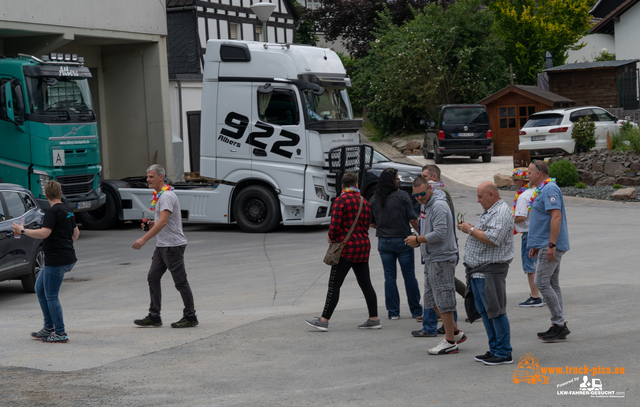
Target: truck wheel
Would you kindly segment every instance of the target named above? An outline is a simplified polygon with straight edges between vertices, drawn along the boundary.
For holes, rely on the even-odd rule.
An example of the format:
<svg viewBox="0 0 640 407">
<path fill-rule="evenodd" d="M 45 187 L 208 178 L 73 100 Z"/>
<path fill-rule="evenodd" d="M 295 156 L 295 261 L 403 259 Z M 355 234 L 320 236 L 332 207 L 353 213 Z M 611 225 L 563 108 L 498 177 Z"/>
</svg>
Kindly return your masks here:
<svg viewBox="0 0 640 407">
<path fill-rule="evenodd" d="M 485 163 L 491 162 L 491 156 L 493 156 L 489 153 L 490 154 L 482 154 L 482 161 Z"/>
<path fill-rule="evenodd" d="M 44 254 L 42 246 L 38 246 L 32 262 L 32 268 L 30 273 L 22 277 L 21 281 L 23 288 L 26 292 L 33 293 L 35 292 L 35 283 L 38 275 L 44 266 Z"/>
<path fill-rule="evenodd" d="M 75 214 L 79 224 L 80 223 L 83 225 L 85 229 L 92 230 L 105 230 L 113 228 L 120 223 L 118 216 L 116 202 L 112 192 L 105 190 L 106 200 L 104 205 L 94 210 L 79 212 Z"/>
<path fill-rule="evenodd" d="M 245 188 L 238 193 L 233 206 L 235 219 L 238 225 L 243 231 L 251 233 L 264 233 L 269 232 L 276 228 L 280 222 L 279 204 L 277 199 L 269 189 L 263 186 L 257 185 L 253 185 Z"/>
<path fill-rule="evenodd" d="M 423 148 L 423 154 L 424 158 L 428 159 L 432 159 L 433 157 L 433 153 L 430 153 L 428 150 L 427 143 L 425 140 Z"/>
<path fill-rule="evenodd" d="M 435 163 L 438 164 L 442 164 L 443 162 L 443 158 L 444 158 L 443 154 L 435 153 Z"/>
</svg>

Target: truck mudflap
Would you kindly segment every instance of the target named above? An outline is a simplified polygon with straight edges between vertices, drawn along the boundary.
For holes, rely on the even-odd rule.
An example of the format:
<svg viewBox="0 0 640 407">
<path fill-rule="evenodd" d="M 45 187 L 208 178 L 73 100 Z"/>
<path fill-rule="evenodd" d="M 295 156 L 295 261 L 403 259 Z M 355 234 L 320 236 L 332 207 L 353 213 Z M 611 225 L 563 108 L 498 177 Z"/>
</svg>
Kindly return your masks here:
<svg viewBox="0 0 640 407">
<path fill-rule="evenodd" d="M 173 190 L 179 200 L 183 223 L 230 223 L 229 211 L 230 199 L 234 187 L 226 184 L 220 184 L 214 187 L 199 188 L 186 190 Z M 153 213 L 150 209 L 151 201 L 153 197 L 152 191 L 147 188 L 118 188 L 122 207 L 122 220 L 140 220 L 144 217 L 153 218 Z"/>
</svg>

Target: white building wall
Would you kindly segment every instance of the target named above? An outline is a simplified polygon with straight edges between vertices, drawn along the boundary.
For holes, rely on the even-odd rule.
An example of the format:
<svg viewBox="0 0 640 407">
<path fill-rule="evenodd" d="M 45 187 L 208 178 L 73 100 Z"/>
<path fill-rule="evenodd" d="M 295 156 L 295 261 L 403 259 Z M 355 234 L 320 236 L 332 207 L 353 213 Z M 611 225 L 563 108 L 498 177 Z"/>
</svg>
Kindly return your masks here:
<svg viewBox="0 0 640 407">
<path fill-rule="evenodd" d="M 187 115 L 187 111 L 201 110 L 202 86 L 202 82 L 196 81 L 181 81 L 182 95 L 182 133 L 184 157 L 184 172 L 192 171 L 189 156 L 189 145 Z M 171 126 L 172 128 L 172 133 L 180 135 L 180 106 L 178 82 L 173 79 L 170 83 Z"/>
<path fill-rule="evenodd" d="M 58 0 L 54 2 L 39 0 L 14 0 L 8 1 L 2 0 L 0 4 L 0 18 L 3 22 L 3 28 L 8 28 L 10 22 L 49 26 L 72 27 L 82 29 L 118 31 L 142 34 L 156 34 L 167 35 L 166 18 L 166 0 L 119 0 L 99 1 Z"/>
<path fill-rule="evenodd" d="M 566 60 L 567 64 L 572 63 L 593 62 L 595 57 L 599 55 L 604 47 L 609 53 L 616 54 L 617 59 L 621 59 L 616 52 L 616 40 L 613 36 L 606 34 L 591 34 L 582 38 L 579 42 L 583 42 L 587 45 L 578 51 L 568 51 L 568 56 Z"/>
<path fill-rule="evenodd" d="M 615 35 L 616 57 L 618 60 L 629 59 L 640 59 L 640 46 L 638 42 L 640 38 L 640 3 L 638 3 L 622 15 L 620 17 L 620 21 L 615 23 Z"/>
</svg>

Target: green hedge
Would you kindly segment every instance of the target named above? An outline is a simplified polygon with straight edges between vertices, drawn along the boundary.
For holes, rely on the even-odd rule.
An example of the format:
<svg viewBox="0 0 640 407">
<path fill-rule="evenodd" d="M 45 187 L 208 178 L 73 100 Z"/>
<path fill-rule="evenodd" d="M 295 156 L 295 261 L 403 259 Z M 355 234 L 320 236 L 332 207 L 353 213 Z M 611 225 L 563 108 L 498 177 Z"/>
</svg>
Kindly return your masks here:
<svg viewBox="0 0 640 407">
<path fill-rule="evenodd" d="M 577 170 L 574 164 L 564 158 L 563 160 L 557 161 L 553 163 L 549 166 L 549 176 L 556 179 L 556 182 L 559 187 L 572 186 L 579 182 L 579 178 Z"/>
</svg>

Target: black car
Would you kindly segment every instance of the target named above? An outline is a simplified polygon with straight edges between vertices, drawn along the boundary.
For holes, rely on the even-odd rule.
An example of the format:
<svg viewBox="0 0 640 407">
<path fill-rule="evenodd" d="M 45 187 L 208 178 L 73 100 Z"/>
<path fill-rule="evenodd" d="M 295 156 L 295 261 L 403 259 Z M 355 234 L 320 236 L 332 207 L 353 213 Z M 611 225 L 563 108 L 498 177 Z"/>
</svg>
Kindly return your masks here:
<svg viewBox="0 0 640 407">
<path fill-rule="evenodd" d="M 410 196 L 410 198 L 414 205 L 414 210 L 419 214 L 419 205 L 412 195 L 413 188 L 412 183 L 417 177 L 421 176 L 422 170 L 421 166 L 403 164 L 391 160 L 380 153 L 374 150 L 372 168 L 366 171 L 363 182 L 362 189 L 362 193 L 365 199 L 370 200 L 374 194 L 377 186 L 380 175 L 386 168 L 395 168 L 398 172 L 399 181 L 398 185 L 399 189 L 406 191 Z"/>
<path fill-rule="evenodd" d="M 432 109 L 427 120 L 422 120 L 421 124 L 427 126 L 423 149 L 424 157 L 428 159 L 434 158 L 436 164 L 442 163 L 445 156 L 454 155 L 468 156 L 473 159 L 482 156 L 483 162 L 490 162 L 492 154 L 491 132 L 489 118 L 486 107 L 482 105 L 439 105 Z"/>
<path fill-rule="evenodd" d="M 0 281 L 20 279 L 24 290 L 28 292 L 35 292 L 35 283 L 37 276 L 44 265 L 44 255 L 42 247 L 42 240 L 31 238 L 23 235 L 19 239 L 15 239 L 12 227 L 13 222 L 20 223 L 21 220 L 25 229 L 39 229 L 42 225 L 44 213 L 37 205 L 36 201 L 30 191 L 18 185 L 4 183 L 0 183 Z"/>
</svg>

